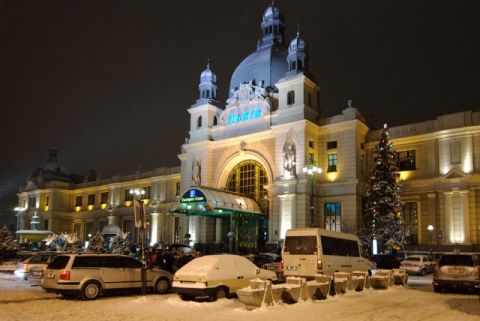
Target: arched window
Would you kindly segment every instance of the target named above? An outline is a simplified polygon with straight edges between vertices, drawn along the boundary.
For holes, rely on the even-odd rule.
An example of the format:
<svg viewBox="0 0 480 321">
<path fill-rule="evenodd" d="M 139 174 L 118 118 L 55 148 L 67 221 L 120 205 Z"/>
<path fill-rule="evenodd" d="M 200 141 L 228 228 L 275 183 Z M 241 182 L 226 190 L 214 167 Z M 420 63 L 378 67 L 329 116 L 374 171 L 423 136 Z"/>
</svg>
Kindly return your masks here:
<svg viewBox="0 0 480 321">
<path fill-rule="evenodd" d="M 214 116 L 213 121 L 213 126 L 216 126 L 218 124 L 218 120 L 217 116 Z"/>
<path fill-rule="evenodd" d="M 268 202 L 266 201 L 267 191 L 264 187 L 264 185 L 268 184 L 268 179 L 264 167 L 256 161 L 252 160 L 248 160 L 242 162 L 235 166 L 228 177 L 226 189 L 229 191 L 240 193 L 248 196 L 257 201 L 262 208 L 265 209 Z"/>
<path fill-rule="evenodd" d="M 202 116 L 199 116 L 197 119 L 197 128 L 201 128 L 202 126 Z"/>
<path fill-rule="evenodd" d="M 289 91 L 287 95 L 287 105 L 293 105 L 295 102 L 295 92 L 293 91 Z"/>
</svg>

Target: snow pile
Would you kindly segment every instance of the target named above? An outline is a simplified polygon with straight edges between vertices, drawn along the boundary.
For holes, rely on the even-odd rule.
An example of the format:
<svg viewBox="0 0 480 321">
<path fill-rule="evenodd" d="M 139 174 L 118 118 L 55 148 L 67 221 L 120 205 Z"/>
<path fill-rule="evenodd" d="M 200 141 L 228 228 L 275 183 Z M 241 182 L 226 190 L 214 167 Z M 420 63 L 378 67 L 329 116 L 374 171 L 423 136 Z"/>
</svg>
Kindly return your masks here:
<svg viewBox="0 0 480 321">
<path fill-rule="evenodd" d="M 404 287 L 393 287 L 383 291 L 368 290 L 361 292 L 348 292 L 344 295 L 331 297 L 326 300 L 301 302 L 293 305 L 284 304 L 258 308 L 250 311 L 238 299 L 221 299 L 216 302 L 205 302 L 183 301 L 174 294 L 162 295 L 149 295 L 142 297 L 138 295 L 105 297 L 95 301 L 81 301 L 73 299 L 67 299 L 44 292 L 38 288 L 33 288 L 10 275 L 0 273 L 0 321 L 18 321 L 22 320 L 37 321 L 68 321 L 91 320 L 126 321 L 155 321 L 160 320 L 183 321 L 213 321 L 217 320 L 240 321 L 290 321 L 294 320 L 311 321 L 333 320 L 354 321 L 369 320 L 373 321 L 396 320 L 413 321 L 417 320 L 428 321 L 478 321 L 480 317 L 480 306 L 478 297 L 474 295 L 456 294 L 439 294 L 433 293 L 431 285 L 427 286 L 423 285 L 415 289 Z"/>
</svg>

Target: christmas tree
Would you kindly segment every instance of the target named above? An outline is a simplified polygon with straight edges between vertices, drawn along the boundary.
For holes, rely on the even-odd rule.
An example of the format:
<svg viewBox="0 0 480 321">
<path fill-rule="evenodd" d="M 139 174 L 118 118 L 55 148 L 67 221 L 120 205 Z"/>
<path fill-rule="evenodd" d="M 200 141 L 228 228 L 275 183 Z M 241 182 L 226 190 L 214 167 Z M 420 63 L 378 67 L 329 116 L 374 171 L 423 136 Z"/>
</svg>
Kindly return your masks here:
<svg viewBox="0 0 480 321">
<path fill-rule="evenodd" d="M 400 214 L 401 204 L 399 191 L 401 190 L 398 181 L 399 177 L 397 163 L 397 154 L 391 143 L 387 125 L 385 123 L 378 145 L 377 143 L 374 159 L 374 164 L 369 181 L 369 186 L 366 193 L 365 224 L 361 237 L 367 248 L 371 248 L 373 240 L 377 241 L 380 247 L 387 251 L 391 250 L 396 251 L 401 249 L 405 243 L 403 227 L 403 221 Z"/>
<path fill-rule="evenodd" d="M 123 233 L 120 235 L 112 237 L 111 242 L 111 252 L 113 253 L 124 254 L 128 254 L 130 250 L 131 243 L 131 239 L 129 236 L 129 232 L 125 232 L 127 233 Z"/>
<path fill-rule="evenodd" d="M 5 225 L 0 229 L 0 259 L 7 259 L 15 256 L 17 251 L 19 250 L 19 247 L 17 243 L 16 244 L 12 235 Z"/>
<path fill-rule="evenodd" d="M 104 253 L 106 245 L 103 237 L 100 232 L 96 231 L 98 232 L 90 238 L 87 249 L 87 252 L 91 253 L 95 253 L 99 254 L 100 253 Z"/>
</svg>

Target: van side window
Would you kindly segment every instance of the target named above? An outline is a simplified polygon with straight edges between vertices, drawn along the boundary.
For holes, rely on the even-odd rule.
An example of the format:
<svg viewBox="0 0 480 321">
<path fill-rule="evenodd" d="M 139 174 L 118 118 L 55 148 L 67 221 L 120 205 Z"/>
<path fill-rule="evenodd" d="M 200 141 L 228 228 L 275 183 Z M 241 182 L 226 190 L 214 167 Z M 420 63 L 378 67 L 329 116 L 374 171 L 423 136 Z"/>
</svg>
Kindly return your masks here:
<svg viewBox="0 0 480 321">
<path fill-rule="evenodd" d="M 316 236 L 290 236 L 286 238 L 284 246 L 284 252 L 288 252 L 290 254 L 317 254 L 317 240 Z"/>
<path fill-rule="evenodd" d="M 119 257 L 111 256 L 106 257 L 105 255 L 105 257 L 101 257 L 101 265 L 102 267 L 111 268 L 121 268 L 122 266 Z"/>
<path fill-rule="evenodd" d="M 321 236 L 321 241 L 323 253 L 325 255 L 349 256 L 353 256 L 357 257 L 360 256 L 359 253 L 358 243 L 353 240 L 348 240 L 325 236 Z"/>
<path fill-rule="evenodd" d="M 121 257 L 123 265 L 126 268 L 140 268 L 142 267 L 142 263 L 135 259 L 127 257 Z"/>
<path fill-rule="evenodd" d="M 100 259 L 97 255 L 96 257 L 92 256 L 79 256 L 75 258 L 75 260 L 72 265 L 72 268 L 95 267 L 100 267 Z"/>
</svg>

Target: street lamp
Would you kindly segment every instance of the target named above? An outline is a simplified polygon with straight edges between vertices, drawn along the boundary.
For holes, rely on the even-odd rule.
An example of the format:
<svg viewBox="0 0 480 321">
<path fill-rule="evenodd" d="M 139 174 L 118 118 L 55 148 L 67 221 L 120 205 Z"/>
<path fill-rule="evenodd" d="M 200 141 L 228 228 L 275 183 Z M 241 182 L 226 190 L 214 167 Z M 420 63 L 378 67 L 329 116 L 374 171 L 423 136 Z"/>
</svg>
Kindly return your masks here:
<svg viewBox="0 0 480 321">
<path fill-rule="evenodd" d="M 314 207 L 313 203 L 314 183 L 314 176 L 317 172 L 317 174 L 321 174 L 322 173 L 322 169 L 314 164 L 312 159 L 311 164 L 306 164 L 303 168 L 303 172 L 309 175 L 310 177 L 311 182 L 310 199 L 310 227 L 314 227 Z"/>
<path fill-rule="evenodd" d="M 429 231 L 429 235 L 430 251 L 430 256 L 432 256 L 432 235 L 434 230 L 434 226 L 432 225 L 428 225 L 427 230 Z"/>
<path fill-rule="evenodd" d="M 142 214 L 138 213 L 139 217 L 140 225 L 138 226 L 139 230 L 141 247 L 141 260 L 142 264 L 141 275 L 141 294 L 145 296 L 146 290 L 146 271 L 145 248 L 144 244 L 145 242 L 145 215 L 143 207 L 143 203 L 142 205 L 139 210 Z M 136 186 L 135 188 L 130 189 L 129 193 L 133 196 L 134 202 L 134 213 L 137 209 L 136 205 L 134 201 L 140 198 L 140 202 L 142 202 L 141 199 L 145 194 L 145 190 Z"/>
</svg>

